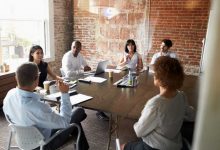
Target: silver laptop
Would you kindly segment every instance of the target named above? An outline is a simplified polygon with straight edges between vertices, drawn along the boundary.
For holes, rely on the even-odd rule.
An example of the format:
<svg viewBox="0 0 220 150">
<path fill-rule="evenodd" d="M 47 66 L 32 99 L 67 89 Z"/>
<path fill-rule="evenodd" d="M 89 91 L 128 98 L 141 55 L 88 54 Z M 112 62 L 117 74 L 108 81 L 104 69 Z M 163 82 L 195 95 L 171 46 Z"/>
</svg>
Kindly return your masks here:
<svg viewBox="0 0 220 150">
<path fill-rule="evenodd" d="M 104 61 L 100 61 L 97 66 L 96 71 L 92 71 L 84 72 L 84 75 L 97 75 L 105 72 L 105 68 L 106 69 L 109 62 L 110 61 L 106 60 Z"/>
</svg>

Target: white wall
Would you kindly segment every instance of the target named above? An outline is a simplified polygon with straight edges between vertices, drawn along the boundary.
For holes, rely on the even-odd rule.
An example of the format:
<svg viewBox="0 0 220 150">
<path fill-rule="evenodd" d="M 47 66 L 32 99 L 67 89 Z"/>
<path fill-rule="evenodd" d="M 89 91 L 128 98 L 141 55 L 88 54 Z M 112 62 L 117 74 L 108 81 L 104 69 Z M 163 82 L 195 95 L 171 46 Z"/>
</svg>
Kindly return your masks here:
<svg viewBox="0 0 220 150">
<path fill-rule="evenodd" d="M 220 150 L 220 65 L 220 9 L 217 8 L 220 6 L 220 0 L 212 0 L 212 13 L 210 13 L 209 21 L 206 38 L 206 44 L 205 48 L 206 56 L 204 63 L 205 70 L 201 82 L 201 86 L 199 100 L 198 114 L 196 123 L 195 131 L 193 147 L 193 150 Z"/>
</svg>

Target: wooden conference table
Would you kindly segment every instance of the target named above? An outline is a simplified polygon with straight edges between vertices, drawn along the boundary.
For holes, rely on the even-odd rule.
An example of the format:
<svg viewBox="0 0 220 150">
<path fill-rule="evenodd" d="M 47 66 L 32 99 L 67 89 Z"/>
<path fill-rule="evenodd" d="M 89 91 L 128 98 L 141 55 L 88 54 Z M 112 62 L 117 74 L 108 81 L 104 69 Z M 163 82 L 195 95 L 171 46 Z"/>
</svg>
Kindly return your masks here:
<svg viewBox="0 0 220 150">
<path fill-rule="evenodd" d="M 88 95 L 93 97 L 93 99 L 80 104 L 82 107 L 90 109 L 99 110 L 110 113 L 109 130 L 109 139 L 107 149 L 109 149 L 111 139 L 111 135 L 115 132 L 117 139 L 118 137 L 118 117 L 123 118 L 137 119 L 140 117 L 142 109 L 143 109 L 147 101 L 152 97 L 159 93 L 159 89 L 154 86 L 153 79 L 153 74 L 148 71 L 141 72 L 138 76 L 138 86 L 131 88 L 123 88 L 112 85 L 119 80 L 129 72 L 123 71 L 118 74 L 114 73 L 113 78 L 109 78 L 108 73 L 104 73 L 98 76 L 103 77 L 107 79 L 107 81 L 100 83 L 94 83 L 88 84 L 79 82 L 77 87 L 76 85 L 76 90 L 80 93 Z M 199 76 L 186 75 L 183 86 L 181 89 L 185 92 L 188 98 L 188 101 L 196 110 L 197 106 L 199 87 Z M 112 119 L 114 115 L 115 119 Z"/>
<path fill-rule="evenodd" d="M 75 88 L 78 91 L 76 92 L 94 97 L 91 100 L 81 103 L 80 106 L 90 109 L 98 110 L 110 113 L 109 130 L 109 139 L 107 149 L 109 149 L 111 138 L 112 133 L 116 132 L 116 139 L 118 136 L 117 130 L 118 126 L 118 117 L 123 118 L 138 119 L 144 106 L 149 99 L 159 93 L 159 89 L 154 86 L 153 79 L 153 74 L 148 71 L 144 71 L 138 75 L 138 86 L 130 88 L 125 88 L 117 87 L 114 83 L 119 80 L 129 72 L 123 71 L 120 73 L 114 73 L 112 78 L 108 78 L 108 73 L 103 73 L 97 77 L 102 77 L 108 79 L 102 83 L 92 83 L 90 84 L 86 83 L 78 82 Z M 199 90 L 199 81 L 200 77 L 190 75 L 186 75 L 183 86 L 181 89 L 185 92 L 188 98 L 188 103 L 197 109 L 198 94 Z M 114 120 L 112 116 L 116 117 Z"/>
<path fill-rule="evenodd" d="M 128 73 L 124 71 L 118 74 L 113 74 L 113 78 L 109 78 L 108 73 L 104 73 L 98 76 L 103 77 L 107 79 L 107 81 L 100 83 L 94 83 L 88 84 L 79 82 L 77 87 L 76 85 L 76 90 L 80 93 L 88 95 L 93 97 L 93 99 L 83 103 L 79 105 L 83 106 L 83 107 L 102 111 L 111 113 L 123 117 L 134 119 L 138 119 L 144 106 L 149 99 L 159 93 L 159 89 L 154 86 L 153 79 L 153 74 L 147 71 L 140 73 L 138 77 L 138 86 L 131 88 L 123 88 L 112 85 Z M 197 108 L 198 95 L 199 87 L 199 76 L 186 75 L 184 83 L 182 89 L 186 94 L 188 98 L 189 104 Z"/>
</svg>

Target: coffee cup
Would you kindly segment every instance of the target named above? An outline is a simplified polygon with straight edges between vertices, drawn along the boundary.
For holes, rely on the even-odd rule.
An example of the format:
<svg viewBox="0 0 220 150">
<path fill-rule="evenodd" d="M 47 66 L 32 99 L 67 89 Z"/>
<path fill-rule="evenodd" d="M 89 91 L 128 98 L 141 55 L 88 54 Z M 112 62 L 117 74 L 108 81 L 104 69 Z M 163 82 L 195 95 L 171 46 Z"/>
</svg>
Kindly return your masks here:
<svg viewBox="0 0 220 150">
<path fill-rule="evenodd" d="M 109 71 L 109 78 L 113 78 L 113 71 Z"/>
<path fill-rule="evenodd" d="M 49 93 L 49 89 L 50 81 L 45 81 L 43 82 L 44 88 L 44 90 L 47 92 L 45 93 Z"/>
</svg>

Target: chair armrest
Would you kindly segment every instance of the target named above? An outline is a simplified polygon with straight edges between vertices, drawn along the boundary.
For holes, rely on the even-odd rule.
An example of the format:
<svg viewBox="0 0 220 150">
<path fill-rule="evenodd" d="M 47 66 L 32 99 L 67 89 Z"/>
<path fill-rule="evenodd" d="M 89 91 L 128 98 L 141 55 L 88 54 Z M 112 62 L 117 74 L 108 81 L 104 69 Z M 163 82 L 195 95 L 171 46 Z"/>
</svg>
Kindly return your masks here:
<svg viewBox="0 0 220 150">
<path fill-rule="evenodd" d="M 78 133 L 76 143 L 76 144 L 78 148 L 78 144 L 80 139 L 81 133 L 81 129 L 79 125 L 75 123 L 71 123 L 70 126 L 64 129 L 59 130 L 52 136 L 46 141 L 46 144 L 50 143 L 52 140 L 61 134 L 63 134 L 61 133 L 69 129 L 74 127 L 77 128 Z"/>
</svg>

